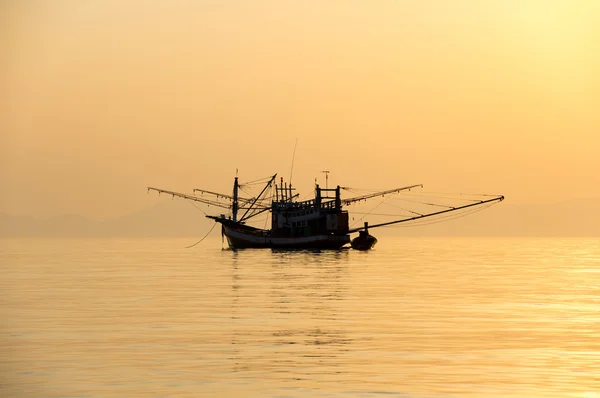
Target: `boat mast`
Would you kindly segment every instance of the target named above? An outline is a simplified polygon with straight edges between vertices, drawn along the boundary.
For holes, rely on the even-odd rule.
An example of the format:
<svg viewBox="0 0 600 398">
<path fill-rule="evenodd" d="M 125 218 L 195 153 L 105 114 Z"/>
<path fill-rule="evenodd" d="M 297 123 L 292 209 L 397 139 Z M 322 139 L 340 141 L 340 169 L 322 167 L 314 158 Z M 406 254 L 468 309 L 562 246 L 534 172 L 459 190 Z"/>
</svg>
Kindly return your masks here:
<svg viewBox="0 0 600 398">
<path fill-rule="evenodd" d="M 236 176 L 234 180 L 233 196 L 232 213 L 232 218 L 233 222 L 237 222 L 238 202 L 238 177 Z"/>
</svg>

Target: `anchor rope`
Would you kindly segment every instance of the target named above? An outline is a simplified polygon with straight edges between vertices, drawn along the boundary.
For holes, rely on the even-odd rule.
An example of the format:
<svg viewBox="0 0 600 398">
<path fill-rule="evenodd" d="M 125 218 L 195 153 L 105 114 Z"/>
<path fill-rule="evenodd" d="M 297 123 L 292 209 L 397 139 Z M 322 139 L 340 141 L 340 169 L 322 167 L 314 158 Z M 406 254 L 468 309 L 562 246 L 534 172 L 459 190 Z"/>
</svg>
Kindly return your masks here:
<svg viewBox="0 0 600 398">
<path fill-rule="evenodd" d="M 210 234 L 217 224 L 216 222 L 215 222 L 209 231 L 205 236 L 195 243 L 192 245 L 184 247 L 186 248 L 191 248 L 202 242 L 206 237 Z"/>
</svg>

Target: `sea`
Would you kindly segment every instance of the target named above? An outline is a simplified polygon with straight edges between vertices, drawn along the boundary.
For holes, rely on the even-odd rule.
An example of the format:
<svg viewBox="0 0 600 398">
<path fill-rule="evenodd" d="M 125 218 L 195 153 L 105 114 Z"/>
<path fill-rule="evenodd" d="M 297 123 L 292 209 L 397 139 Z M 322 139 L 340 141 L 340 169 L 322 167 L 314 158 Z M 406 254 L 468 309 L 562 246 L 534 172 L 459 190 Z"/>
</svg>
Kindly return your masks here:
<svg viewBox="0 0 600 398">
<path fill-rule="evenodd" d="M 4 397 L 555 397 L 600 397 L 600 238 L 447 238 L 383 237 L 372 252 L 350 250 L 328 251 L 227 250 L 219 238 L 210 238 L 189 249 L 196 239 L 0 239 L 0 395 Z"/>
</svg>

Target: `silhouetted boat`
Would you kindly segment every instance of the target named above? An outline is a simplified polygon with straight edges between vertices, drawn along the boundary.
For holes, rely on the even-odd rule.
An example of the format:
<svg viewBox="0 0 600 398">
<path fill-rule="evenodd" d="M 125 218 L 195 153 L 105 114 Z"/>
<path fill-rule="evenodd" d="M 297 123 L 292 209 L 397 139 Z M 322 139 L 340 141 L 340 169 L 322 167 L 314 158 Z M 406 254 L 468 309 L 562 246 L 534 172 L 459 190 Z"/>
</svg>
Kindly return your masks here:
<svg viewBox="0 0 600 398">
<path fill-rule="evenodd" d="M 353 239 L 352 239 L 351 243 L 351 247 L 356 250 L 370 250 L 377 243 L 377 239 L 373 236 L 368 233 L 368 223 L 365 222 L 365 229 L 358 231 L 359 235 Z"/>
<path fill-rule="evenodd" d="M 232 196 L 196 188 L 193 195 L 149 187 L 147 189 L 194 201 L 231 210 L 231 215 L 205 215 L 209 218 L 222 225 L 222 234 L 227 240 L 230 248 L 328 249 L 338 249 L 348 244 L 355 250 L 370 250 L 378 240 L 368 233 L 369 229 L 416 220 L 494 202 L 499 202 L 505 198 L 501 195 L 460 206 L 452 206 L 443 210 L 426 213 L 416 213 L 409 217 L 371 225 L 366 222 L 362 227 L 349 228 L 349 215 L 343 206 L 381 196 L 390 195 L 422 186 L 418 184 L 347 198 L 341 198 L 341 187 L 331 188 L 322 188 L 316 183 L 314 199 L 298 201 L 291 184 L 283 183 L 283 177 L 278 185 L 275 181 L 276 175 L 250 183 L 266 182 L 262 190 L 255 198 L 244 198 L 239 196 L 240 184 L 235 176 Z M 271 212 L 271 229 L 263 229 L 247 225 L 248 220 L 266 212 Z M 351 240 L 351 233 L 360 233 L 355 239 Z"/>
</svg>

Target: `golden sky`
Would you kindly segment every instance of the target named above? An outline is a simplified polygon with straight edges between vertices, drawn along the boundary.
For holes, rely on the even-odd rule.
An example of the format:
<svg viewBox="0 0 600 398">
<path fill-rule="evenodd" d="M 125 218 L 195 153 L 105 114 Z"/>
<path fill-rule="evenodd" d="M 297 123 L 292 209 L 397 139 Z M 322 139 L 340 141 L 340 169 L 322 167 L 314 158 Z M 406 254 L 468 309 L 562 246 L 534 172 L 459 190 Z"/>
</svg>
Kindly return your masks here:
<svg viewBox="0 0 600 398">
<path fill-rule="evenodd" d="M 113 217 L 150 206 L 158 199 L 145 193 L 148 185 L 183 191 L 198 187 L 229 192 L 237 167 L 242 179 L 253 179 L 278 172 L 288 179 L 294 143 L 298 139 L 293 181 L 306 195 L 321 170 L 331 170 L 330 183 L 357 187 L 388 188 L 417 183 L 436 191 L 502 193 L 513 203 L 543 203 L 600 196 L 600 1 L 525 0 L 503 1 L 468 0 L 384 1 L 216 1 L 7 0 L 0 4 L 0 212 L 41 216 L 75 213 L 97 218 Z"/>
</svg>

